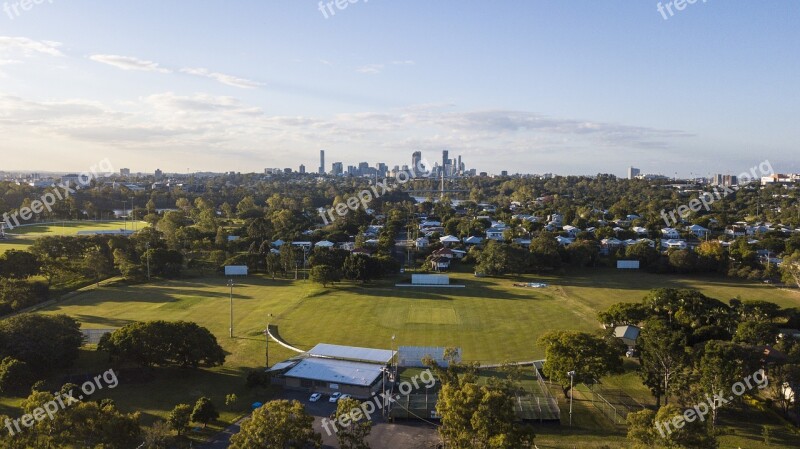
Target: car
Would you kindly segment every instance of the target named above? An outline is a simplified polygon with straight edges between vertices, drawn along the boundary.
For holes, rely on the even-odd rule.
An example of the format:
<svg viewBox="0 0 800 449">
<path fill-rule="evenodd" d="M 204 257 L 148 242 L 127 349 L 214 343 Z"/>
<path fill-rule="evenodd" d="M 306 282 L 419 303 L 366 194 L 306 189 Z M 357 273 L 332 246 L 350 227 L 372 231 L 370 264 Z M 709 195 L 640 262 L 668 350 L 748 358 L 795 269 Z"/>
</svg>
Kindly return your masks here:
<svg viewBox="0 0 800 449">
<path fill-rule="evenodd" d="M 353 397 L 349 394 L 342 394 L 339 399 L 339 401 L 346 399 L 349 399 Z"/>
<path fill-rule="evenodd" d="M 312 402 L 316 402 L 320 400 L 322 396 L 321 393 L 314 393 L 310 396 L 309 401 Z"/>
<path fill-rule="evenodd" d="M 336 403 L 341 398 L 342 394 L 343 393 L 336 392 L 332 394 L 329 400 L 330 403 Z"/>
</svg>

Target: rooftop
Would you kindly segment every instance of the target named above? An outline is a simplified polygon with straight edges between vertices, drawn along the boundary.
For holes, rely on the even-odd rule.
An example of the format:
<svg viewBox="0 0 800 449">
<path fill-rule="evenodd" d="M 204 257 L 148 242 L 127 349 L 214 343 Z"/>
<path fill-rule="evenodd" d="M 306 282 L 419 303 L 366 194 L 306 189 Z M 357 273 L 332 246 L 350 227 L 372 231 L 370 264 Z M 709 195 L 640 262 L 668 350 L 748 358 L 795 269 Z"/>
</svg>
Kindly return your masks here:
<svg viewBox="0 0 800 449">
<path fill-rule="evenodd" d="M 340 360 L 317 358 L 312 357 L 303 360 L 287 373 L 286 376 L 304 379 L 348 385 L 367 387 L 371 386 L 382 374 L 383 367 L 380 365 Z"/>
</svg>

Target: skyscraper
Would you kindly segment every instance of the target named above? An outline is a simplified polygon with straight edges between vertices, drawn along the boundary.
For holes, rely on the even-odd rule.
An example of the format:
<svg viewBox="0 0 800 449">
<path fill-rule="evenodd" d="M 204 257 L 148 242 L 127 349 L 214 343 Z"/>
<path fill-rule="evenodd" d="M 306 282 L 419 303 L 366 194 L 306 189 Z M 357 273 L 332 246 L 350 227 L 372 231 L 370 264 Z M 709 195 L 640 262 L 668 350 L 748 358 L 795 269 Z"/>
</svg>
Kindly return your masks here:
<svg viewBox="0 0 800 449">
<path fill-rule="evenodd" d="M 324 150 L 320 150 L 320 161 L 319 174 L 324 175 L 325 173 L 325 152 Z"/>
<path fill-rule="evenodd" d="M 332 165 L 332 174 L 336 176 L 339 176 L 343 174 L 343 163 L 341 162 L 334 162 Z"/>
<path fill-rule="evenodd" d="M 448 150 L 444 150 L 442 154 L 442 165 L 443 169 L 446 168 L 449 163 L 449 152 Z"/>
<path fill-rule="evenodd" d="M 631 166 L 628 171 L 628 179 L 634 179 L 641 174 L 641 170 L 637 168 L 635 168 Z"/>
<path fill-rule="evenodd" d="M 421 162 L 422 156 L 420 151 L 417 151 L 412 154 L 412 160 L 411 169 L 415 171 L 418 170 Z"/>
<path fill-rule="evenodd" d="M 299 172 L 300 174 L 304 174 L 306 173 L 306 169 L 305 165 L 302 165 L 302 163 L 299 167 Z"/>
</svg>

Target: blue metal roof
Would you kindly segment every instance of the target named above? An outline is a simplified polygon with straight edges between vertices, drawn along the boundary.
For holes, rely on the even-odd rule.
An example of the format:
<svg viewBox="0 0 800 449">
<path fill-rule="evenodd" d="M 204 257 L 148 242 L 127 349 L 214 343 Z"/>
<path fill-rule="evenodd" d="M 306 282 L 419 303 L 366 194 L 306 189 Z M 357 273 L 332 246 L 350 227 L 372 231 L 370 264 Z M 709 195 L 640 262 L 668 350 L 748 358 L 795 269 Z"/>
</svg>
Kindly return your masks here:
<svg viewBox="0 0 800 449">
<path fill-rule="evenodd" d="M 394 352 L 390 350 L 375 349 L 327 344 L 319 344 L 308 352 L 309 356 L 353 361 L 358 362 L 372 363 L 385 365 L 389 363 L 393 356 Z"/>
<path fill-rule="evenodd" d="M 305 359 L 289 371 L 284 376 L 304 379 L 339 384 L 368 387 L 375 383 L 381 376 L 383 367 L 375 364 L 312 357 Z"/>
</svg>

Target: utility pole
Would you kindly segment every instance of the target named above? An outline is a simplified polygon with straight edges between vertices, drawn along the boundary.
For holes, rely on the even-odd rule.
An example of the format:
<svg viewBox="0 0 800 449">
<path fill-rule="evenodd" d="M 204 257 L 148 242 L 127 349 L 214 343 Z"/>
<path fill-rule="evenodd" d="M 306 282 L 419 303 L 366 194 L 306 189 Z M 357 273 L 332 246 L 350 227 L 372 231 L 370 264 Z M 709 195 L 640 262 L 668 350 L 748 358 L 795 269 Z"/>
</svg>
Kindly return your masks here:
<svg viewBox="0 0 800 449">
<path fill-rule="evenodd" d="M 570 427 L 572 426 L 573 408 L 573 399 L 574 395 L 573 386 L 574 377 L 577 373 L 575 371 L 571 371 L 567 373 L 570 378 L 570 402 L 569 419 L 569 423 Z"/>
<path fill-rule="evenodd" d="M 270 366 L 269 361 L 269 323 L 267 327 L 264 331 L 265 339 L 266 346 L 265 344 L 266 360 L 266 366 L 269 370 Z"/>
<path fill-rule="evenodd" d="M 230 287 L 230 329 L 229 327 L 230 333 L 230 338 L 233 338 L 233 297 L 232 299 L 233 292 L 234 282 L 231 278 L 231 280 L 229 280 L 227 285 Z"/>
<path fill-rule="evenodd" d="M 147 278 L 149 282 L 151 277 L 150 270 L 150 254 L 149 252 L 150 244 L 148 241 L 146 244 L 146 251 L 147 257 L 146 261 L 147 267 Z"/>
</svg>

